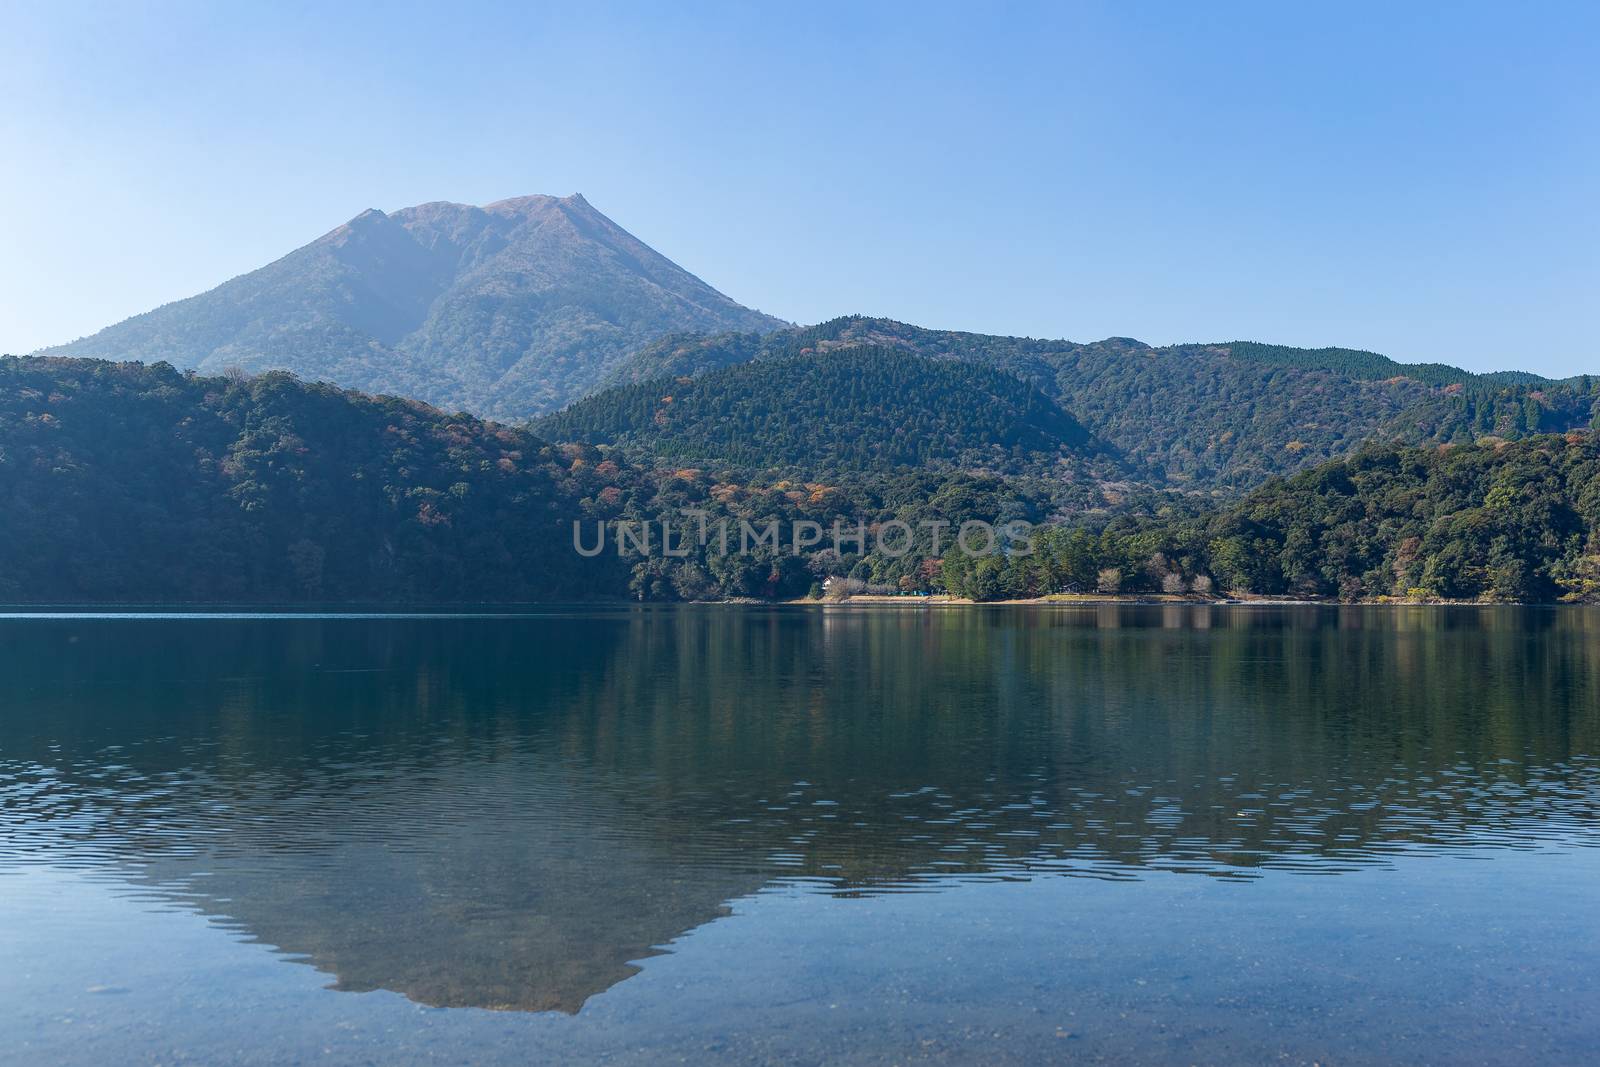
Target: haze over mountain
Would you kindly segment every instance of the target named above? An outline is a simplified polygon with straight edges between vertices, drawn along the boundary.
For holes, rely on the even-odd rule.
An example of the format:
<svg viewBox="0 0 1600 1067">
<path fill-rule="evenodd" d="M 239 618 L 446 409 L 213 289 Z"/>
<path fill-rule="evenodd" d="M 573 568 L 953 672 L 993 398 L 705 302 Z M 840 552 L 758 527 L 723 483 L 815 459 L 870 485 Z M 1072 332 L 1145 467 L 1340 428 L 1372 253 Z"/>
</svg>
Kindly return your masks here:
<svg viewBox="0 0 1600 1067">
<path fill-rule="evenodd" d="M 393 393 L 500 418 L 520 418 L 555 408 L 590 391 L 624 356 L 670 332 L 767 331 L 787 324 L 740 305 L 648 247 L 591 206 L 581 195 L 518 197 L 479 207 L 438 201 L 389 213 L 370 209 L 315 241 L 256 271 L 53 349 L 48 354 L 171 363 L 214 373 L 234 366 L 249 371 L 278 369 L 372 393 Z"/>
</svg>

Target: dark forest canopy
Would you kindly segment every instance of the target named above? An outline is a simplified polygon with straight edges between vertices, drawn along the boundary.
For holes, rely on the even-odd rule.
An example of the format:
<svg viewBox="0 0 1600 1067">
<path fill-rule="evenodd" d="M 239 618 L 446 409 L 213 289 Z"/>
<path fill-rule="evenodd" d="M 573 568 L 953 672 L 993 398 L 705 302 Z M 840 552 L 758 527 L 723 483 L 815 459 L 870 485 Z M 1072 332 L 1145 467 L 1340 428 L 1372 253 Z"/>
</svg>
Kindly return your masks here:
<svg viewBox="0 0 1600 1067">
<path fill-rule="evenodd" d="M 7 509 L 0 531 L 0 599 L 21 602 L 507 602 L 628 596 L 677 597 L 801 595 L 838 560 L 802 560 L 775 549 L 667 567 L 611 554 L 587 560 L 573 550 L 572 523 L 678 519 L 685 508 L 756 524 L 804 519 L 830 525 L 927 517 L 1043 520 L 1049 505 L 1029 490 L 999 477 L 908 468 L 832 480 L 735 477 L 729 470 L 634 465 L 619 451 L 578 444 L 553 447 L 529 432 L 391 397 L 373 398 L 277 373 L 204 378 L 158 365 L 45 357 L 0 358 L 0 497 Z"/>
<path fill-rule="evenodd" d="M 745 468 L 795 468 L 812 471 L 871 470 L 945 463 L 1007 466 L 1017 461 L 1089 455 L 1102 451 L 1073 417 L 1028 383 L 1002 371 L 980 365 L 926 359 L 898 349 L 875 347 L 815 355 L 762 360 L 720 368 L 698 377 L 665 377 L 612 388 L 535 423 L 535 430 L 553 440 L 637 444 L 662 457 L 680 461 L 721 462 Z"/>
<path fill-rule="evenodd" d="M 1364 599 L 1383 597 L 1469 599 L 1534 602 L 1600 600 L 1600 445 L 1593 434 L 1576 433 L 1460 446 L 1402 449 L 1375 447 L 1260 488 L 1239 502 L 1209 514 L 1179 521 L 1117 521 L 1098 534 L 1054 528 L 1037 536 L 1033 555 L 956 567 L 946 576 L 948 587 L 972 596 L 1031 595 L 1062 591 L 1228 592 L 1271 596 Z"/>
<path fill-rule="evenodd" d="M 582 593 L 595 578 L 553 549 L 579 491 L 559 453 L 527 433 L 395 398 L 371 398 L 275 372 L 253 378 L 188 376 L 168 366 L 51 358 L 0 359 L 0 495 L 7 509 L 0 536 L 0 598 L 67 601 L 170 601 L 535 599 Z"/>
<path fill-rule="evenodd" d="M 1600 451 L 1592 434 L 1576 432 L 1413 448 L 1376 445 L 1272 483 L 1210 511 L 1194 497 L 1168 496 L 1047 525 L 1026 545 L 1004 540 L 979 559 L 941 550 L 921 533 L 905 555 L 819 545 L 800 555 L 771 546 L 746 555 L 719 555 L 697 545 L 683 558 L 581 557 L 572 548 L 572 523 L 675 520 L 688 511 L 733 521 L 867 525 L 1060 520 L 1055 492 L 1042 478 L 929 463 L 778 475 L 726 463 L 672 463 L 632 445 L 549 444 L 533 433 L 391 397 L 369 397 L 279 374 L 200 377 L 171 368 L 73 359 L 0 358 L 0 600 L 68 603 L 502 602 L 634 596 L 656 599 L 803 595 L 831 576 L 895 591 L 948 592 L 984 599 L 1066 592 L 1185 592 L 1357 598 L 1396 596 L 1540 601 L 1600 599 Z M 951 440 L 982 428 L 962 421 L 1000 414 L 1016 420 L 1018 440 L 1061 440 L 1069 428 L 1026 387 L 997 380 L 969 406 L 948 393 Z M 876 409 L 823 404 L 819 414 L 871 420 Z M 893 377 L 920 363 L 897 355 L 879 368 Z M 731 379 L 756 385 L 783 368 Z"/>
</svg>

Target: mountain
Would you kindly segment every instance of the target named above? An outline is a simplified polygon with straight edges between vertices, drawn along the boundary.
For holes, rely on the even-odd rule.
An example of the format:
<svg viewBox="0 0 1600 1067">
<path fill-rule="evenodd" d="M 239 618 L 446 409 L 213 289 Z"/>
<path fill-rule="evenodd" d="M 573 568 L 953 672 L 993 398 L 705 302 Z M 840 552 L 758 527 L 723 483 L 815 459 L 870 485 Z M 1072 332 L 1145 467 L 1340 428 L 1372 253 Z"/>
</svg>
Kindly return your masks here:
<svg viewBox="0 0 1600 1067">
<path fill-rule="evenodd" d="M 1244 342 L 1153 347 L 1125 337 L 1085 343 L 930 330 L 889 320 L 850 316 L 803 329 L 662 338 L 616 366 L 607 380 L 621 385 L 667 375 L 690 376 L 738 363 L 861 349 L 891 348 L 926 357 L 983 364 L 1009 372 L 1034 385 L 1115 450 L 1150 483 L 1174 488 L 1236 493 L 1378 442 L 1468 441 L 1490 434 L 1508 438 L 1587 427 L 1600 403 L 1600 386 L 1589 376 L 1557 382 L 1518 372 L 1479 375 L 1439 364 L 1405 365 L 1374 353 L 1335 348 L 1311 350 Z"/>
<path fill-rule="evenodd" d="M 577 196 L 525 196 L 480 207 L 434 202 L 386 214 L 372 209 L 277 261 L 195 297 L 171 303 L 44 354 L 173 363 L 202 371 L 286 369 L 307 380 L 322 380 L 372 393 L 392 393 L 493 417 L 518 418 L 550 410 L 590 391 L 621 358 L 665 334 L 687 331 L 768 331 L 786 324 L 741 306 L 657 253 Z"/>
<path fill-rule="evenodd" d="M 796 469 L 803 473 L 956 464 L 968 467 L 1009 467 L 1024 457 L 1050 462 L 1096 451 L 1082 425 L 1030 384 L 994 368 L 974 364 L 930 360 L 894 348 L 865 348 L 819 355 L 760 360 L 727 366 L 696 377 L 668 377 L 604 390 L 534 424 L 535 432 L 554 440 L 637 445 L 653 455 L 683 463 L 727 464 L 747 469 Z"/>
</svg>

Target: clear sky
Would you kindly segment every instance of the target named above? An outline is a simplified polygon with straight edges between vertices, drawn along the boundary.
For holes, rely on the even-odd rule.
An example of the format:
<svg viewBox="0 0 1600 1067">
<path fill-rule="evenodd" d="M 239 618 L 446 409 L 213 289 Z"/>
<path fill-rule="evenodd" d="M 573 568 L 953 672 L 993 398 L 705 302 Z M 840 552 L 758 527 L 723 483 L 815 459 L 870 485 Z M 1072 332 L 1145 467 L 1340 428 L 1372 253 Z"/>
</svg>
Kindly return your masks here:
<svg viewBox="0 0 1600 1067">
<path fill-rule="evenodd" d="M 938 327 L 1087 340 L 1119 334 L 1155 343 L 1238 339 L 1371 348 L 1399 358 L 1567 374 L 1600 368 L 1600 15 L 1595 4 L 1068 4 L 993 6 L 470 4 L 421 5 L 152 3 L 104 5 L 0 0 L 0 351 L 20 352 L 73 338 L 266 263 L 368 208 L 578 191 L 631 232 L 741 302 L 801 323 L 860 311 Z"/>
</svg>

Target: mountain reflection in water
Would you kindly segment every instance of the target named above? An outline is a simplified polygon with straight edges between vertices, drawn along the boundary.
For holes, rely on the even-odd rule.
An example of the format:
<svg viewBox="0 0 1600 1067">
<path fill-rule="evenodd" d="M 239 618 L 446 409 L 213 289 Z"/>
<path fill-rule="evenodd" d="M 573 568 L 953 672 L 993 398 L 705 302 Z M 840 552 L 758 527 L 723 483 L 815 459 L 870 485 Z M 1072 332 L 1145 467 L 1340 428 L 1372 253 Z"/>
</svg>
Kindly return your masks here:
<svg viewBox="0 0 1600 1067">
<path fill-rule="evenodd" d="M 341 990 L 391 989 L 426 1005 L 571 1012 L 735 899 L 782 880 L 838 896 L 938 890 L 961 880 L 1074 876 L 1130 880 L 1153 868 L 1245 880 L 1268 868 L 1331 876 L 1409 852 L 1600 843 L 1600 612 L 1590 610 L 1109 606 L 946 610 L 639 608 L 483 619 L 0 620 L 0 869 L 36 864 L 83 871 L 185 903 L 334 976 Z"/>
</svg>

